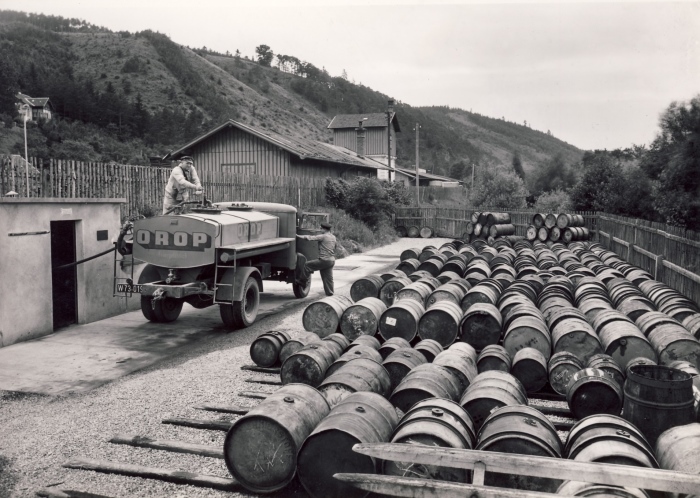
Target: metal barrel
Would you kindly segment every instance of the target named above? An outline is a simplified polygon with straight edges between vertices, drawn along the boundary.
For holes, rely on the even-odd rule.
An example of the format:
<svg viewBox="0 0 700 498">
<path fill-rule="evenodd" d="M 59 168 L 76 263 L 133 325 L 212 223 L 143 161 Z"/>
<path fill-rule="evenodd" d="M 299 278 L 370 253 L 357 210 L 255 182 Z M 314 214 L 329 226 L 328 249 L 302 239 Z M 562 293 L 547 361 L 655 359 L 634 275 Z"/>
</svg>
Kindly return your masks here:
<svg viewBox="0 0 700 498">
<path fill-rule="evenodd" d="M 344 311 L 354 303 L 350 298 L 343 296 L 329 296 L 309 305 L 304 311 L 302 317 L 302 322 L 305 330 L 316 333 L 322 338 L 339 330 L 340 320 Z"/>
<path fill-rule="evenodd" d="M 514 358 L 518 351 L 527 347 L 531 347 L 540 351 L 547 362 L 551 356 L 552 350 L 551 340 L 548 329 L 544 321 L 536 316 L 523 316 L 514 319 L 508 325 L 503 338 L 503 346 L 511 357 Z"/>
<path fill-rule="evenodd" d="M 492 212 L 488 213 L 486 221 L 488 225 L 492 225 L 511 224 L 511 217 L 509 213 L 505 212 Z"/>
<path fill-rule="evenodd" d="M 383 312 L 380 318 L 378 327 L 381 337 L 388 340 L 394 337 L 399 337 L 409 341 L 413 340 L 417 336 L 419 329 L 419 323 L 421 318 L 425 312 L 423 305 L 415 299 L 403 299 L 397 301 Z"/>
<path fill-rule="evenodd" d="M 657 311 L 652 312 L 639 316 L 635 321 L 635 323 L 645 336 L 648 337 L 650 332 L 654 330 L 657 326 L 670 324 L 675 325 L 679 323 L 679 322 L 668 315 Z"/>
<path fill-rule="evenodd" d="M 461 393 L 459 380 L 453 371 L 441 366 L 430 363 L 425 363 L 414 368 L 405 376 L 392 393 L 390 399 L 391 403 L 403 412 L 408 412 L 410 408 L 420 401 L 432 398 L 440 398 L 455 401 L 459 399 Z"/>
<path fill-rule="evenodd" d="M 561 458 L 563 451 L 563 447 L 556 430 L 552 423 L 537 409 L 522 405 L 498 407 L 488 416 L 479 430 L 477 450 L 528 455 L 555 458 Z M 501 488 L 515 488 L 533 491 L 552 492 L 561 484 L 561 480 L 495 473 L 487 471 L 484 482 L 488 486 L 495 486 Z"/>
<path fill-rule="evenodd" d="M 501 332 L 502 318 L 497 308 L 491 304 L 479 303 L 471 306 L 468 311 L 464 314 L 460 323 L 460 340 L 469 344 L 478 352 L 482 350 L 485 346 L 498 343 L 501 337 Z"/>
<path fill-rule="evenodd" d="M 418 334 L 421 339 L 431 339 L 436 341 L 444 348 L 452 344 L 458 338 L 460 331 L 460 323 L 462 316 L 462 311 L 458 304 L 448 301 L 439 301 L 426 310 L 419 319 L 418 326 Z"/>
<path fill-rule="evenodd" d="M 307 345 L 316 342 L 320 342 L 322 339 L 317 334 L 310 332 L 302 332 L 297 337 L 291 338 L 281 346 L 279 354 L 279 360 L 281 364 L 290 356 Z"/>
<path fill-rule="evenodd" d="M 422 283 L 426 285 L 430 288 L 430 292 L 432 292 L 442 285 L 444 283 L 439 279 L 429 274 L 421 277 L 413 282 L 417 283 Z M 427 302 L 427 296 L 425 300 Z"/>
<path fill-rule="evenodd" d="M 250 357 L 255 364 L 261 367 L 271 367 L 275 365 L 279 362 L 279 355 L 283 345 L 291 338 L 286 332 L 273 330 L 264 333 L 259 336 L 251 343 L 250 350 Z"/>
<path fill-rule="evenodd" d="M 593 320 L 591 324 L 596 333 L 599 333 L 601 328 L 605 325 L 612 322 L 622 321 L 634 324 L 635 322 L 622 313 L 616 310 L 606 310 L 599 312 Z"/>
<path fill-rule="evenodd" d="M 434 340 L 430 339 L 423 339 L 416 344 L 414 348 L 422 353 L 425 357 L 428 363 L 432 363 L 436 355 L 445 350 L 440 343 Z"/>
<path fill-rule="evenodd" d="M 524 388 L 516 378 L 508 373 L 497 371 L 487 371 L 479 374 L 473 381 L 463 394 L 459 402 L 462 407 L 469 413 L 477 430 L 478 430 L 491 412 L 495 409 L 503 406 L 528 405 L 527 395 Z"/>
<path fill-rule="evenodd" d="M 556 226 L 555 226 L 550 229 L 549 234 L 549 240 L 553 242 L 557 242 L 561 239 L 562 231 Z"/>
<path fill-rule="evenodd" d="M 452 371 L 460 381 L 460 393 L 465 391 L 466 389 L 477 375 L 476 360 L 476 353 L 468 355 L 456 350 L 449 349 L 437 355 L 433 361 L 433 364 L 444 367 Z"/>
<path fill-rule="evenodd" d="M 694 402 L 692 377 L 686 372 L 662 366 L 637 365 L 628 369 L 628 375 L 624 385 L 624 392 L 625 396 L 623 414 L 624 418 L 639 428 L 650 443 L 654 446 L 659 435 L 665 430 L 676 426 L 688 424 L 694 422 Z"/>
<path fill-rule="evenodd" d="M 627 363 L 625 375 L 626 377 L 628 374 L 628 372 L 631 367 L 637 365 L 657 365 L 658 363 L 648 358 L 644 357 L 639 357 L 631 359 L 628 363 Z"/>
<path fill-rule="evenodd" d="M 625 372 L 621 367 L 611 356 L 604 353 L 591 356 L 587 361 L 586 368 L 595 368 L 601 370 L 614 380 L 622 387 L 624 384 L 625 376 Z"/>
<path fill-rule="evenodd" d="M 656 455 L 661 468 L 669 470 L 694 474 L 700 474 L 700 423 L 693 423 L 691 424 L 674 427 L 668 429 L 659 435 L 655 445 Z"/>
<path fill-rule="evenodd" d="M 557 220 L 558 214 L 552 213 L 548 213 L 545 217 L 544 222 L 544 226 L 548 229 L 550 229 L 556 226 L 556 222 Z"/>
<path fill-rule="evenodd" d="M 440 274 L 445 263 L 442 259 L 435 257 L 431 257 L 420 264 L 418 270 L 422 271 L 426 271 L 434 277 Z"/>
<path fill-rule="evenodd" d="M 468 263 L 465 261 L 458 259 L 449 260 L 442 268 L 442 272 L 450 271 L 456 273 L 461 279 L 465 275 Z"/>
<path fill-rule="evenodd" d="M 426 307 L 429 307 L 438 302 L 444 301 L 448 301 L 453 303 L 459 307 L 462 300 L 466 293 L 464 287 L 458 284 L 445 283 L 431 292 L 426 301 Z"/>
<path fill-rule="evenodd" d="M 509 235 L 515 235 L 515 226 L 509 223 L 507 224 L 495 224 L 490 226 L 489 231 L 489 235 L 494 238 L 501 237 Z"/>
<path fill-rule="evenodd" d="M 399 276 L 391 278 L 385 282 L 380 290 L 379 297 L 386 306 L 391 306 L 394 302 L 396 293 L 406 286 L 412 283 L 408 277 L 403 274 L 405 276 Z"/>
<path fill-rule="evenodd" d="M 435 246 L 431 245 L 426 245 L 428 246 L 424 246 L 420 253 L 418 258 L 421 263 L 434 256 L 441 258 L 442 256 L 439 251 Z"/>
<path fill-rule="evenodd" d="M 396 269 L 406 274 L 407 276 L 416 271 L 420 265 L 420 261 L 418 259 L 414 259 L 410 259 L 404 260 L 400 262 Z"/>
<path fill-rule="evenodd" d="M 544 242 L 548 240 L 549 236 L 549 230 L 547 227 L 543 226 L 537 229 L 537 240 Z"/>
<path fill-rule="evenodd" d="M 584 313 L 589 323 L 593 320 L 598 313 L 604 310 L 612 310 L 612 306 L 606 299 L 596 298 L 584 298 L 578 305 L 578 309 Z"/>
<path fill-rule="evenodd" d="M 481 214 L 481 212 L 473 212 L 470 217 L 470 221 L 473 223 L 477 223 Z"/>
<path fill-rule="evenodd" d="M 505 372 L 510 372 L 511 363 L 511 358 L 507 351 L 501 345 L 488 345 L 482 349 L 477 358 L 477 371 L 480 373 L 492 370 L 497 370 Z"/>
<path fill-rule="evenodd" d="M 471 306 L 478 303 L 485 303 L 494 305 L 499 301 L 500 293 L 492 287 L 483 283 L 474 286 L 466 293 L 460 302 L 461 310 L 468 311 Z"/>
<path fill-rule="evenodd" d="M 359 345 L 347 350 L 336 360 L 333 363 L 326 371 L 326 379 L 338 370 L 344 366 L 347 362 L 359 359 L 369 359 L 381 364 L 383 360 L 377 349 L 369 346 Z"/>
<path fill-rule="evenodd" d="M 571 318 L 560 321 L 551 331 L 552 347 L 553 352 L 567 351 L 574 354 L 583 362 L 587 362 L 590 356 L 603 352 L 600 342 L 597 335 L 586 321 L 575 318 Z"/>
<path fill-rule="evenodd" d="M 378 350 L 383 359 L 385 359 L 392 353 L 398 349 L 403 348 L 410 348 L 411 346 L 409 342 L 405 339 L 401 337 L 393 337 L 388 339 L 382 344 Z"/>
<path fill-rule="evenodd" d="M 682 323 L 683 327 L 691 333 L 695 338 L 700 338 L 700 314 L 696 313 L 683 319 Z"/>
<path fill-rule="evenodd" d="M 540 228 L 533 225 L 529 225 L 526 229 L 526 239 L 529 241 L 533 241 L 537 239 L 538 235 L 538 228 Z"/>
<path fill-rule="evenodd" d="M 415 281 L 399 290 L 396 294 L 394 300 L 394 306 L 401 300 L 413 300 L 419 303 L 423 306 L 425 306 L 425 301 L 433 289 L 427 283 L 423 282 Z"/>
<path fill-rule="evenodd" d="M 319 391 L 325 396 L 331 408 L 335 406 L 349 395 L 355 392 L 374 392 L 386 398 L 391 392 L 391 386 L 389 374 L 380 363 L 368 355 L 367 357 L 356 358 L 341 364 L 341 366 L 328 375 L 318 387 Z"/>
<path fill-rule="evenodd" d="M 355 281 L 351 286 L 350 292 L 350 296 L 353 301 L 357 302 L 367 297 L 378 298 L 380 290 L 384 284 L 384 279 L 379 275 L 369 275 Z"/>
<path fill-rule="evenodd" d="M 421 364 L 428 363 L 423 354 L 412 348 L 400 348 L 390 354 L 382 363 L 382 364 L 389 374 L 391 381 L 391 391 L 393 391 L 407 374 L 411 370 Z"/>
<path fill-rule="evenodd" d="M 573 226 L 573 216 L 570 214 L 566 213 L 562 213 L 557 216 L 556 225 L 559 228 L 563 230 L 564 229 L 570 226 Z"/>
<path fill-rule="evenodd" d="M 323 343 L 328 347 L 332 347 L 336 354 L 336 358 L 343 354 L 350 344 L 350 340 L 342 334 L 338 333 L 333 333 L 323 338 Z"/>
<path fill-rule="evenodd" d="M 419 227 L 414 225 L 415 226 L 412 226 L 408 227 L 407 232 L 408 237 L 412 238 L 416 238 L 420 236 L 420 229 Z"/>
<path fill-rule="evenodd" d="M 539 228 L 544 225 L 544 221 L 546 217 L 546 213 L 535 213 L 533 216 L 532 221 L 532 225 L 533 225 L 537 228 Z"/>
<path fill-rule="evenodd" d="M 632 321 L 636 321 L 641 316 L 652 311 L 656 311 L 656 309 L 652 302 L 644 298 L 635 297 L 623 299 L 617 306 L 617 310 L 629 317 Z"/>
<path fill-rule="evenodd" d="M 407 259 L 418 259 L 419 256 L 421 252 L 421 248 L 412 248 L 402 251 L 402 252 L 400 256 L 400 261 L 403 261 Z"/>
<path fill-rule="evenodd" d="M 355 444 L 389 442 L 398 420 L 394 407 L 381 396 L 375 393 L 359 392 L 349 396 L 336 405 L 306 439 L 301 446 L 297 458 L 297 473 L 302 486 L 312 498 L 353 498 L 366 496 L 367 492 L 333 478 L 336 473 L 342 472 L 374 474 L 378 471 L 378 461 L 371 457 L 354 452 L 352 448 Z"/>
<path fill-rule="evenodd" d="M 473 424 L 468 414 L 457 404 L 452 401 L 433 398 L 418 403 L 407 413 L 402 418 L 391 438 L 391 443 L 404 443 L 458 449 L 472 449 L 474 444 L 474 431 Z M 414 477 L 454 482 L 469 482 L 472 474 L 466 469 L 461 469 L 423 464 L 419 465 L 409 462 L 395 462 L 387 460 L 383 462 L 382 474 L 406 477 Z"/>
<path fill-rule="evenodd" d="M 511 374 L 519 380 L 523 385 L 528 393 L 538 392 L 545 387 L 548 381 L 547 360 L 539 350 L 531 347 L 526 347 L 517 351 L 512 360 Z"/>
<path fill-rule="evenodd" d="M 700 342 L 680 325 L 659 325 L 653 331 L 649 333 L 648 338 L 657 353 L 660 365 L 664 365 L 676 360 L 684 360 L 693 363 L 696 367 L 700 366 Z"/>
<path fill-rule="evenodd" d="M 430 227 L 425 226 L 427 227 L 422 227 L 420 230 L 420 236 L 423 238 L 429 238 L 433 237 L 434 233 L 433 229 Z"/>
<path fill-rule="evenodd" d="M 374 336 L 365 335 L 361 335 L 354 339 L 350 344 L 347 349 L 347 351 L 357 346 L 367 346 L 373 348 L 378 351 L 381 345 L 378 339 Z"/>
<path fill-rule="evenodd" d="M 247 490 L 257 493 L 270 493 L 281 489 L 291 482 L 296 472 L 298 451 L 305 439 L 329 412 L 330 408 L 322 394 L 311 386 L 296 384 L 288 384 L 269 396 L 234 423 L 227 433 L 224 444 L 224 458 L 231 475 Z M 264 466 L 259 465 L 261 461 L 265 462 Z"/>
<path fill-rule="evenodd" d="M 387 308 L 386 303 L 375 297 L 367 297 L 348 307 L 342 314 L 340 322 L 340 330 L 345 337 L 352 341 L 363 335 L 373 336 L 376 334 L 382 314 Z"/>
<path fill-rule="evenodd" d="M 332 344 L 324 344 L 325 340 L 320 342 L 310 344 L 297 351 L 286 359 L 282 365 L 281 370 L 281 380 L 283 384 L 298 383 L 305 384 L 315 387 L 319 386 L 323 380 L 326 372 L 329 367 L 340 355 Z"/>
<path fill-rule="evenodd" d="M 591 415 L 602 414 L 619 415 L 622 408 L 623 398 L 622 387 L 602 370 L 591 368 L 585 368 L 574 374 L 571 379 L 567 388 L 567 402 L 576 419 L 581 419 Z"/>
<path fill-rule="evenodd" d="M 602 441 L 619 439 L 639 448 L 646 452 L 654 461 L 653 448 L 638 428 L 620 416 L 603 414 L 589 416 L 576 422 L 567 435 L 564 448 L 564 458 L 574 458 L 582 450 L 589 445 Z"/>
<path fill-rule="evenodd" d="M 557 394 L 566 395 L 568 383 L 573 375 L 584 368 L 584 364 L 573 354 L 566 351 L 564 351 L 553 354 L 548 363 L 548 379 L 551 387 Z"/>
<path fill-rule="evenodd" d="M 385 282 L 393 278 L 398 277 L 406 277 L 406 275 L 403 271 L 396 269 L 392 270 L 388 270 L 381 273 L 380 275 Z"/>
<path fill-rule="evenodd" d="M 640 330 L 635 325 L 624 322 L 614 322 L 602 326 L 599 335 L 600 340 L 605 353 L 611 356 L 619 365 L 624 372 L 630 359 L 640 357 L 646 357 L 656 362 L 657 358 L 656 352 L 651 344 Z"/>
</svg>

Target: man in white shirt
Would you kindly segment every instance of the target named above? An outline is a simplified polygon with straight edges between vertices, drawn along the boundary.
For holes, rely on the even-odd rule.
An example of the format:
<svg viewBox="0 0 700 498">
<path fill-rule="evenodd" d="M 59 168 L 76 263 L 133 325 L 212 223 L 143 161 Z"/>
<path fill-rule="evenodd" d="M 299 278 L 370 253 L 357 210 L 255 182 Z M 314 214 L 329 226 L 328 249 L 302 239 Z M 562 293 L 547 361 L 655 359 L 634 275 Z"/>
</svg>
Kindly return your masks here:
<svg viewBox="0 0 700 498">
<path fill-rule="evenodd" d="M 334 293 L 333 268 L 335 262 L 335 258 L 337 241 L 335 236 L 331 232 L 332 225 L 324 222 L 320 225 L 324 233 L 317 235 L 297 235 L 298 238 L 314 241 L 318 241 L 319 258 L 307 262 L 301 254 L 298 262 L 297 275 L 297 279 L 300 284 L 305 287 L 311 274 L 314 271 L 319 270 L 326 295 L 331 297 Z"/>
<path fill-rule="evenodd" d="M 189 156 L 183 156 L 177 166 L 173 168 L 165 188 L 163 204 L 163 214 L 167 214 L 174 207 L 184 201 L 189 200 L 189 193 L 190 189 L 194 189 L 196 195 L 201 195 L 203 191 L 199 177 L 193 165 L 193 159 Z"/>
</svg>

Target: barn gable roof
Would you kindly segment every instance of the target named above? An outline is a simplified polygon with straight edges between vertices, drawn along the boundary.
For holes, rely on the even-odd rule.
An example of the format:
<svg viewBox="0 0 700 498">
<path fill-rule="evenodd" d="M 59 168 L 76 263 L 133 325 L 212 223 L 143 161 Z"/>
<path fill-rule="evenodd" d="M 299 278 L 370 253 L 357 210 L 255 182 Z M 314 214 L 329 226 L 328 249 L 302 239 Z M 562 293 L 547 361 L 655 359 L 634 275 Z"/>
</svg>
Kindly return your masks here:
<svg viewBox="0 0 700 498">
<path fill-rule="evenodd" d="M 451 182 L 457 182 L 463 184 L 462 180 L 452 178 L 433 174 L 425 172 L 420 172 L 419 176 L 424 179 Z M 409 169 L 396 167 L 396 171 L 400 172 L 411 178 L 415 179 L 415 169 Z"/>
<path fill-rule="evenodd" d="M 44 108 L 49 102 L 49 98 L 33 98 L 25 94 L 19 93 L 16 96 L 17 99 L 24 103 L 36 108 Z"/>
<path fill-rule="evenodd" d="M 376 127 L 387 127 L 387 113 L 369 113 L 367 114 L 345 114 L 337 115 L 332 119 L 327 128 L 330 129 L 357 128 L 360 121 L 363 121 L 363 127 L 367 128 Z M 392 112 L 390 118 L 396 132 L 400 132 L 400 126 L 395 112 Z"/>
<path fill-rule="evenodd" d="M 282 135 L 273 131 L 260 129 L 232 120 L 228 120 L 221 125 L 196 138 L 190 142 L 168 153 L 163 159 L 171 159 L 183 154 L 185 150 L 194 146 L 228 127 L 233 127 L 249 133 L 271 144 L 281 148 L 297 156 L 301 159 L 311 159 L 337 163 L 347 165 L 365 167 L 375 169 L 389 169 L 388 167 L 372 159 L 358 156 L 354 151 L 338 146 L 313 140 Z"/>
</svg>

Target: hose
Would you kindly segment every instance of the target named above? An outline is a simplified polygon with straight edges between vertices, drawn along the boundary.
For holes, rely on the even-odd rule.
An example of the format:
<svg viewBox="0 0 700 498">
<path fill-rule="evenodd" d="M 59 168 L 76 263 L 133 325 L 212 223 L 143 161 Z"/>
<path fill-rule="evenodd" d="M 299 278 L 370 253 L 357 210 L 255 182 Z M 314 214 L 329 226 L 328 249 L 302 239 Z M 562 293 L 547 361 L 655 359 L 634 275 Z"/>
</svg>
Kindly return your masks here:
<svg viewBox="0 0 700 498">
<path fill-rule="evenodd" d="M 86 262 L 115 251 L 116 247 L 115 247 L 81 260 L 71 263 L 66 264 L 52 268 L 52 271 L 55 271 L 72 267 Z"/>
</svg>

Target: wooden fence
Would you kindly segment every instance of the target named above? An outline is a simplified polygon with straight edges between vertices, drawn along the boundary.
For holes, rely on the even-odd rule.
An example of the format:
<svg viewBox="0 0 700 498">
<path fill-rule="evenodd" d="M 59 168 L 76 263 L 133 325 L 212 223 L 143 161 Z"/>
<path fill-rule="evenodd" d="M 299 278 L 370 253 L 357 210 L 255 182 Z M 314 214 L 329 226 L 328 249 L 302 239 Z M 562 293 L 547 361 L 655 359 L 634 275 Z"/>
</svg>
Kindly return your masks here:
<svg viewBox="0 0 700 498">
<path fill-rule="evenodd" d="M 472 213 L 476 211 L 481 212 L 510 212 L 511 221 L 515 226 L 517 235 L 525 235 L 527 227 L 532 224 L 532 218 L 536 212 L 532 210 L 516 210 L 491 207 L 469 208 L 411 207 L 401 207 L 396 209 L 395 220 L 396 226 L 406 226 L 431 227 L 438 236 L 460 238 L 466 231 L 466 224 L 470 219 Z M 592 211 L 575 211 L 570 213 L 583 215 L 585 222 L 585 226 L 594 232 L 597 230 L 597 213 Z"/>
<path fill-rule="evenodd" d="M 163 167 L 126 165 L 114 163 L 94 163 L 65 160 L 45 160 L 30 158 L 30 165 L 27 172 L 24 159 L 19 156 L 0 156 L 0 196 L 14 190 L 20 197 L 27 197 L 27 174 L 29 178 L 28 197 L 80 198 L 125 198 L 126 202 L 122 207 L 122 217 L 140 214 L 157 213 L 161 211 L 164 188 L 171 170 Z M 293 205 L 298 208 L 308 208 L 325 205 L 324 179 L 238 175 L 227 173 L 209 173 L 202 176 L 201 180 L 208 199 L 214 202 L 225 201 L 254 201 L 277 202 Z"/>
</svg>

